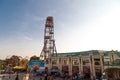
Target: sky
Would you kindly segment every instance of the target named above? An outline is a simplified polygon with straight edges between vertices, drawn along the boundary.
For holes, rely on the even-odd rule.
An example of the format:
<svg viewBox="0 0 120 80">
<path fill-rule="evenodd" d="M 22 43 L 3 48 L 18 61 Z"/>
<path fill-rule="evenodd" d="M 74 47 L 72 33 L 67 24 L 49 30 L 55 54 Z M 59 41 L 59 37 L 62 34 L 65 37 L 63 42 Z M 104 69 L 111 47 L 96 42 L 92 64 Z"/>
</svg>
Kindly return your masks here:
<svg viewBox="0 0 120 80">
<path fill-rule="evenodd" d="M 0 0 L 0 59 L 5 59 L 11 56 L 12 55 L 16 55 L 24 57 L 26 56 L 30 57 L 34 55 L 39 56 L 42 50 L 44 43 L 43 45 L 44 39 L 44 33 L 45 23 L 46 17 L 51 16 L 55 17 L 54 18 L 54 33 L 57 51 L 58 53 L 69 52 L 76 52 L 92 50 L 116 50 L 120 51 L 120 36 L 119 38 L 120 30 L 120 0 Z"/>
</svg>

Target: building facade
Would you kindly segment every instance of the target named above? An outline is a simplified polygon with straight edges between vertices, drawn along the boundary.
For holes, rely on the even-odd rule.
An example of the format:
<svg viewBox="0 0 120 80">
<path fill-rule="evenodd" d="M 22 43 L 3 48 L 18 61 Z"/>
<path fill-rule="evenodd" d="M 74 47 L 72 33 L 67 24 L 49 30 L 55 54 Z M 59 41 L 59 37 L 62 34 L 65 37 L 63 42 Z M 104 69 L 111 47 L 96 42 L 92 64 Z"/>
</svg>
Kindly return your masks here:
<svg viewBox="0 0 120 80">
<path fill-rule="evenodd" d="M 75 74 L 79 74 L 80 76 L 81 77 L 94 79 L 92 78 L 101 78 L 99 77 L 104 76 L 106 78 L 110 78 L 108 77 L 115 78 L 119 78 L 120 76 L 119 63 L 120 65 L 120 57 L 119 55 L 120 53 L 116 51 L 104 51 L 96 50 L 92 50 L 90 51 L 79 52 L 67 53 L 58 53 L 58 55 L 56 56 L 54 55 L 50 56 L 48 66 L 49 69 L 55 68 L 59 69 L 61 74 L 68 74 L 70 75 Z M 111 70 L 113 74 L 114 72 L 114 74 L 115 75 L 111 74 L 110 73 Z"/>
</svg>

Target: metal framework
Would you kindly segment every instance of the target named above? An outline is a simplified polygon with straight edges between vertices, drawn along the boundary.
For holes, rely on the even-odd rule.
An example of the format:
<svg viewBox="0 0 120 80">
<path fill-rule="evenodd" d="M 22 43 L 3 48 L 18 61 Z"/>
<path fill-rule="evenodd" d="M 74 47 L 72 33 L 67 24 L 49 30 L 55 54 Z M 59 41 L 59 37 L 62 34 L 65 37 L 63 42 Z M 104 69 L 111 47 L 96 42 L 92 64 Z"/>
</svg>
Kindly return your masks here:
<svg viewBox="0 0 120 80">
<path fill-rule="evenodd" d="M 52 16 L 48 16 L 46 19 L 45 27 L 44 32 L 44 45 L 42 51 L 40 55 L 40 59 L 47 60 L 52 54 L 56 54 L 57 56 L 57 50 L 56 49 L 54 35 L 54 31 L 53 18 Z"/>
</svg>

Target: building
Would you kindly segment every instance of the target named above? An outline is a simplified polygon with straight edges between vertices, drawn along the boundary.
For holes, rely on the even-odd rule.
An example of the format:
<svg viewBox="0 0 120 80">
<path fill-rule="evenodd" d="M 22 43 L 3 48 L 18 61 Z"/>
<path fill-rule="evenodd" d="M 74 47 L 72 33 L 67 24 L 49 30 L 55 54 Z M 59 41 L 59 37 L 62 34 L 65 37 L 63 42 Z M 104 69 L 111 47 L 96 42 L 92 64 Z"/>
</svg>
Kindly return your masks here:
<svg viewBox="0 0 120 80">
<path fill-rule="evenodd" d="M 93 79 L 94 77 L 96 78 L 100 78 L 98 77 L 104 76 L 106 78 L 119 78 L 120 76 L 120 52 L 116 51 L 108 51 L 96 50 L 93 50 L 89 51 L 78 52 L 62 53 L 58 53 L 56 57 L 56 55 L 51 55 L 49 59 L 48 68 L 51 69 L 55 68 L 60 70 L 61 74 L 63 74 L 68 73 L 69 75 L 76 74 L 76 73 L 81 75 L 80 76 L 85 78 L 89 78 Z"/>
</svg>

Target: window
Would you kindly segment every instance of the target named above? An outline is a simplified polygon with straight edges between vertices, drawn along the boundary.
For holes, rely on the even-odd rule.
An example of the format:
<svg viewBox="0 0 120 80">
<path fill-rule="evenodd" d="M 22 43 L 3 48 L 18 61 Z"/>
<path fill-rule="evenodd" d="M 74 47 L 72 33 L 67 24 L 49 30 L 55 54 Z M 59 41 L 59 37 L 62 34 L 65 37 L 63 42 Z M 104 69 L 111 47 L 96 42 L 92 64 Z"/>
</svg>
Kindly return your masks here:
<svg viewBox="0 0 120 80">
<path fill-rule="evenodd" d="M 78 63 L 79 65 L 78 60 L 75 60 L 73 63 L 73 65 L 78 65 Z"/>
<path fill-rule="evenodd" d="M 95 62 L 95 65 L 100 65 L 100 63 L 99 62 Z"/>
<path fill-rule="evenodd" d="M 51 64 L 57 64 L 57 60 L 55 60 L 51 62 L 53 63 Z"/>
<path fill-rule="evenodd" d="M 88 57 L 84 57 L 82 58 L 83 62 L 83 65 L 89 65 L 90 61 L 89 62 L 90 58 Z"/>
<path fill-rule="evenodd" d="M 67 62 L 67 60 L 63 60 L 64 65 L 65 64 L 69 64 Z"/>
<path fill-rule="evenodd" d="M 104 65 L 109 65 L 110 63 L 111 62 L 108 61 L 104 62 Z"/>
</svg>

